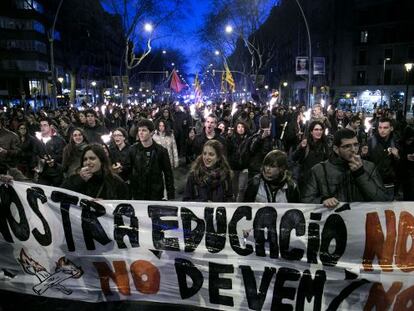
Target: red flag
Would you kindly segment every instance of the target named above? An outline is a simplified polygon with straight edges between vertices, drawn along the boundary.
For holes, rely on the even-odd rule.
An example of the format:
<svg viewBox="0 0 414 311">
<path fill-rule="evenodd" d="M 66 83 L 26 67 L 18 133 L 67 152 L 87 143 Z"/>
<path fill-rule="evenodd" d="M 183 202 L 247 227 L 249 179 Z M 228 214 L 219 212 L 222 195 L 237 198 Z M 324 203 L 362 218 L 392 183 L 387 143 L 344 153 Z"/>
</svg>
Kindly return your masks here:
<svg viewBox="0 0 414 311">
<path fill-rule="evenodd" d="M 175 69 L 174 69 L 172 73 L 172 76 L 170 84 L 170 88 L 174 90 L 175 92 L 179 93 L 185 86 L 181 81 Z"/>
</svg>

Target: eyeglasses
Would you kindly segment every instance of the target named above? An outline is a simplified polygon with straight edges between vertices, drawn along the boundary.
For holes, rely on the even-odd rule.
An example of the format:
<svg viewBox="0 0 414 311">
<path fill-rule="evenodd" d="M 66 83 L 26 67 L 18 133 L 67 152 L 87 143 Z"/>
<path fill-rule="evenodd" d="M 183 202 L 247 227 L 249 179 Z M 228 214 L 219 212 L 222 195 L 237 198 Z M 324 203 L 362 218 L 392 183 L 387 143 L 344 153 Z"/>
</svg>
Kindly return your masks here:
<svg viewBox="0 0 414 311">
<path fill-rule="evenodd" d="M 345 150 L 359 149 L 360 145 L 359 143 L 356 143 L 352 144 L 347 144 L 339 147 Z"/>
</svg>

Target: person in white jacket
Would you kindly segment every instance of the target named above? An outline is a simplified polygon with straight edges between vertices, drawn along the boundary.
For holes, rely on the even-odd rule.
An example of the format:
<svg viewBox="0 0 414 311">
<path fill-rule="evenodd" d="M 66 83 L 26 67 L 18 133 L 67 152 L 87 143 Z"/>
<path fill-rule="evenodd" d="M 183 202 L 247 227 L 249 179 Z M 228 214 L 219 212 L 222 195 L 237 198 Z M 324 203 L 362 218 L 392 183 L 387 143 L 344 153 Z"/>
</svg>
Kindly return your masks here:
<svg viewBox="0 0 414 311">
<path fill-rule="evenodd" d="M 160 119 L 156 127 L 156 130 L 153 136 L 154 141 L 162 146 L 167 149 L 172 169 L 173 168 L 177 168 L 179 165 L 179 160 L 176 142 L 172 131 L 164 120 Z"/>
</svg>

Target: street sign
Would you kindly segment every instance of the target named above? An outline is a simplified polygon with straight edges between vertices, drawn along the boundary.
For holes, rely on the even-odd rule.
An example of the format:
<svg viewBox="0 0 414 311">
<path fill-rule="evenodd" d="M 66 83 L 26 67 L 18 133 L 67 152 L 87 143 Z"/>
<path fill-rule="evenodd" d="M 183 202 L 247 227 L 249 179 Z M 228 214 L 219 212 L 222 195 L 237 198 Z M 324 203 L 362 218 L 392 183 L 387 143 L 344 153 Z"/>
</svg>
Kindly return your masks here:
<svg viewBox="0 0 414 311">
<path fill-rule="evenodd" d="M 296 57 L 295 65 L 296 71 L 296 75 L 308 75 L 309 73 L 309 64 L 308 57 L 306 56 L 300 56 Z"/>
<path fill-rule="evenodd" d="M 313 74 L 316 75 L 325 75 L 325 58 L 323 57 L 314 57 L 313 60 Z"/>
</svg>

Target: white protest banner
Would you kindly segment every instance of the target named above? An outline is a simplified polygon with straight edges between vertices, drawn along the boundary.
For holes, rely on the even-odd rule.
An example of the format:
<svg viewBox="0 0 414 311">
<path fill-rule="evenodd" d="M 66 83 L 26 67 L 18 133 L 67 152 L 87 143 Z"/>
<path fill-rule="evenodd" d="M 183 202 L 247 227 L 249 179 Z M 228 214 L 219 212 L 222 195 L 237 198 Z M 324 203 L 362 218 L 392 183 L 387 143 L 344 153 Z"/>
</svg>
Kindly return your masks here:
<svg viewBox="0 0 414 311">
<path fill-rule="evenodd" d="M 409 310 L 414 302 L 414 207 L 412 202 L 401 202 L 344 204 L 333 211 L 316 205 L 294 204 L 202 203 L 175 202 L 99 201 L 63 189 L 17 182 L 12 185 L 0 185 L 0 270 L 4 276 L 0 279 L 0 289 L 48 297 L 81 300 L 91 302 L 127 300 L 158 302 L 205 307 L 222 310 Z"/>
</svg>

